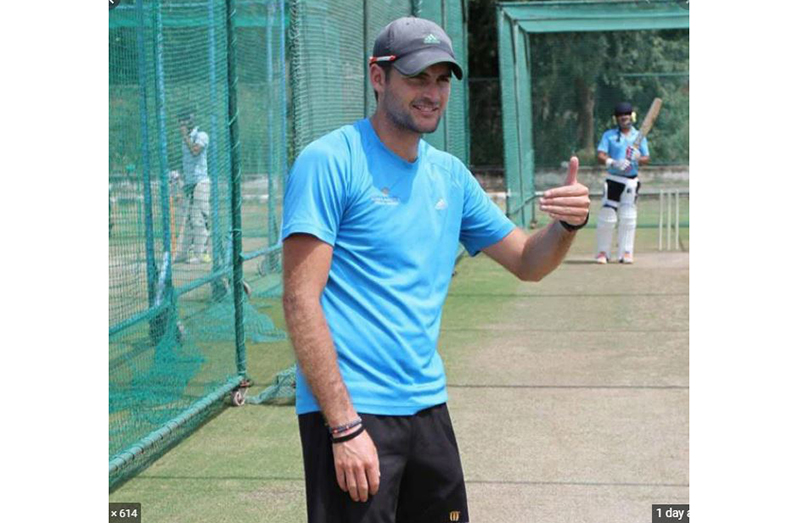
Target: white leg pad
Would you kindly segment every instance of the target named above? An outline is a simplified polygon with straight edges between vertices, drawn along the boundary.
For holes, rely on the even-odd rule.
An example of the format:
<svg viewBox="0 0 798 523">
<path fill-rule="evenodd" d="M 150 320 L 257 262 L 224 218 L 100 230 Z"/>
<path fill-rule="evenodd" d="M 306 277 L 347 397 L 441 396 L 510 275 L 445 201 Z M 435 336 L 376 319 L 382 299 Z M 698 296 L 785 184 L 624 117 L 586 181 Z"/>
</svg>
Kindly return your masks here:
<svg viewBox="0 0 798 523">
<path fill-rule="evenodd" d="M 608 207 L 603 207 L 598 211 L 597 222 L 597 233 L 596 231 L 597 244 L 596 255 L 604 251 L 609 257 L 614 230 L 617 218 L 615 209 Z"/>
<path fill-rule="evenodd" d="M 618 259 L 622 258 L 625 252 L 634 255 L 634 246 L 635 232 L 637 220 L 637 210 L 635 205 L 624 202 L 622 202 L 618 210 L 619 219 L 618 230 Z"/>
</svg>

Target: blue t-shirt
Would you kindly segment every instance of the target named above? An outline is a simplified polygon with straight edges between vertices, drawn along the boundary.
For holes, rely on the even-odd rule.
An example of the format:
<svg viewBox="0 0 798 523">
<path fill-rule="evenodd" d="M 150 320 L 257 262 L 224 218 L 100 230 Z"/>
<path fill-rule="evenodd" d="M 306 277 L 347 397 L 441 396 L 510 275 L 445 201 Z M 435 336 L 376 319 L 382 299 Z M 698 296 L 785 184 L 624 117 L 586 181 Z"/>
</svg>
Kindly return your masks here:
<svg viewBox="0 0 798 523">
<path fill-rule="evenodd" d="M 442 308 L 449 286 L 460 241 L 472 256 L 505 237 L 515 226 L 490 199 L 465 166 L 453 156 L 420 141 L 417 160 L 410 164 L 382 144 L 367 118 L 329 133 L 306 147 L 298 157 L 289 175 L 284 200 L 282 239 L 296 233 L 308 233 L 333 246 L 331 268 L 321 302 L 338 356 L 339 369 L 357 412 L 388 415 L 409 415 L 447 400 L 443 365 L 437 347 Z M 297 410 L 298 414 L 320 410 L 301 371 L 297 371 Z"/>
<path fill-rule="evenodd" d="M 632 127 L 627 134 L 622 133 L 617 127 L 604 132 L 598 145 L 597 150 L 601 152 L 605 152 L 611 159 L 620 160 L 626 157 L 627 148 L 632 146 L 639 132 L 636 128 Z M 623 172 L 613 167 L 607 170 L 611 174 L 621 176 L 632 177 L 638 175 L 638 166 L 637 162 L 633 162 L 629 172 Z M 646 136 L 641 142 L 640 147 L 640 152 L 642 156 L 649 156 L 649 150 Z"/>
</svg>

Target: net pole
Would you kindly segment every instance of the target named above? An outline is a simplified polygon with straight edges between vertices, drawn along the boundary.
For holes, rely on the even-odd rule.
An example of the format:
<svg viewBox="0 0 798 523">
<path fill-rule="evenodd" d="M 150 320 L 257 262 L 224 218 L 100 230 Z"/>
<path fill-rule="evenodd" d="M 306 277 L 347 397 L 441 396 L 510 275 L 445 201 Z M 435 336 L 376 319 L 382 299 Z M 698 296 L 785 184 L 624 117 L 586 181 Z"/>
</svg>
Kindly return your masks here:
<svg viewBox="0 0 798 523">
<path fill-rule="evenodd" d="M 502 109 L 502 127 L 503 135 L 507 141 L 503 149 L 504 163 L 504 177 L 507 194 L 506 201 L 506 214 L 514 223 L 519 224 L 516 214 L 517 189 L 517 181 L 513 176 L 518 170 L 517 166 L 518 162 L 516 156 L 519 149 L 515 144 L 510 144 L 508 138 L 517 127 L 516 115 L 514 115 L 515 101 L 513 90 L 512 67 L 511 58 L 514 54 L 511 33 L 510 18 L 501 7 L 497 6 L 496 13 L 499 54 L 498 58 L 501 77 L 501 88 L 500 92 Z"/>
<path fill-rule="evenodd" d="M 288 149 L 287 127 L 288 117 L 287 92 L 285 64 L 287 64 L 285 35 L 286 31 L 285 1 L 279 0 L 280 10 L 280 60 L 281 68 L 280 72 L 281 82 L 281 115 L 282 119 L 281 126 L 281 135 L 283 147 L 282 151 L 282 175 L 281 192 L 285 187 L 285 182 L 288 172 Z"/>
<path fill-rule="evenodd" d="M 274 187 L 275 173 L 277 165 L 274 152 L 274 144 L 278 143 L 275 139 L 274 110 L 271 96 L 266 98 L 268 119 L 267 128 L 270 146 L 267 177 L 267 236 L 268 246 L 272 246 L 276 241 L 277 232 L 276 227 Z M 271 32 L 273 25 L 272 13 L 275 11 L 270 8 L 268 11 L 268 16 L 264 28 L 266 40 L 266 69 L 268 82 L 271 87 L 274 76 L 272 35 Z M 273 265 L 269 263 L 270 269 Z"/>
<path fill-rule="evenodd" d="M 143 0 L 137 0 L 136 4 L 137 20 L 137 52 L 139 91 L 139 111 L 141 135 L 141 178 L 143 189 L 145 233 L 145 248 L 148 300 L 148 306 L 153 307 L 155 295 L 156 275 L 157 271 L 155 261 L 153 216 L 149 156 L 148 152 L 149 138 L 147 100 L 146 51 L 144 41 L 145 22 Z"/>
<path fill-rule="evenodd" d="M 213 253 L 212 272 L 216 272 L 223 263 L 222 242 L 221 234 L 219 184 L 218 153 L 218 135 L 217 131 L 218 121 L 216 112 L 217 96 L 216 60 L 215 43 L 216 38 L 215 31 L 214 0 L 208 0 L 208 22 L 209 26 L 208 37 L 209 79 L 210 119 L 210 136 L 208 152 L 210 184 L 211 226 L 212 249 Z"/>
<path fill-rule="evenodd" d="M 240 160 L 241 146 L 239 135 L 238 109 L 237 102 L 236 47 L 235 20 L 236 13 L 235 0 L 226 0 L 226 8 L 227 18 L 226 22 L 228 57 L 228 129 L 230 137 L 231 185 L 231 196 L 233 288 L 235 308 L 235 329 L 236 359 L 237 373 L 243 378 L 246 374 L 246 355 L 244 339 L 243 318 L 243 269 L 241 215 L 241 164 Z"/>
<path fill-rule="evenodd" d="M 164 251 L 171 253 L 171 232 L 169 212 L 168 162 L 167 147 L 166 115 L 165 108 L 166 102 L 163 57 L 163 24 L 160 0 L 156 0 L 154 5 L 155 27 L 155 50 L 154 59 L 156 74 L 156 117 L 159 141 L 160 183 L 162 218 L 162 238 Z M 167 275 L 167 285 L 171 288 L 171 269 Z"/>
<path fill-rule="evenodd" d="M 286 185 L 285 183 L 288 173 L 288 145 L 287 130 L 288 120 L 286 76 L 285 65 L 287 63 L 286 56 L 286 49 L 285 40 L 286 30 L 285 1 L 279 0 L 280 12 L 280 77 L 281 81 L 280 86 L 280 115 L 281 121 L 280 125 L 281 133 L 281 174 L 279 178 L 280 184 L 279 194 L 281 202 L 283 201 L 283 194 Z M 274 261 L 273 265 L 277 272 L 282 272 L 281 258 L 278 253 L 272 255 Z M 279 218 L 275 215 L 275 226 L 277 233 L 275 240 L 275 245 L 280 244 Z M 276 193 L 270 189 L 270 198 L 275 197 Z"/>
<path fill-rule="evenodd" d="M 156 302 L 173 303 L 171 236 L 171 228 L 169 208 L 170 201 L 169 194 L 167 145 L 164 63 L 163 22 L 160 0 L 156 0 L 154 4 L 154 26 L 155 46 L 154 61 L 156 77 L 156 118 L 159 142 L 161 219 L 162 225 L 163 262 L 158 279 L 158 288 L 156 292 Z M 155 340 L 160 341 L 170 317 L 176 312 L 172 306 L 162 314 L 157 316 L 151 324 L 151 336 L 154 334 Z M 156 350 L 160 349 L 164 344 L 157 343 Z M 154 332 L 152 328 L 153 324 L 156 328 Z"/>
<path fill-rule="evenodd" d="M 535 191 L 536 184 L 534 150 L 534 137 L 532 132 L 533 118 L 532 104 L 533 102 L 530 91 L 527 95 L 529 102 L 529 125 L 528 129 L 529 135 L 529 163 L 528 167 L 530 175 L 530 197 L 524 196 L 524 201 L 531 201 L 530 208 L 530 223 L 533 224 L 537 222 L 536 214 L 537 208 L 535 200 L 533 198 Z M 531 92 L 532 71 L 531 62 L 530 41 L 528 33 L 524 32 L 523 45 L 525 64 L 527 73 L 526 81 Z"/>
<path fill-rule="evenodd" d="M 518 58 L 518 25 L 515 21 L 511 21 L 511 30 L 512 46 L 514 58 L 513 64 L 514 70 L 514 92 L 515 112 L 518 153 L 519 182 L 521 223 L 525 226 L 529 225 L 526 219 L 526 207 L 523 175 L 524 167 L 523 157 L 520 115 L 521 104 L 519 98 L 519 92 L 520 88 L 519 83 Z"/>
<path fill-rule="evenodd" d="M 304 50 L 301 41 L 301 36 L 299 28 L 303 14 L 303 10 L 304 4 L 299 0 L 290 0 L 289 51 L 291 58 L 289 62 L 289 73 L 291 92 L 291 116 L 288 121 L 291 126 L 291 140 L 289 152 L 292 162 L 298 154 L 301 142 L 299 121 L 300 111 L 297 101 L 299 97 L 300 81 L 302 70 L 300 64 Z"/>
</svg>

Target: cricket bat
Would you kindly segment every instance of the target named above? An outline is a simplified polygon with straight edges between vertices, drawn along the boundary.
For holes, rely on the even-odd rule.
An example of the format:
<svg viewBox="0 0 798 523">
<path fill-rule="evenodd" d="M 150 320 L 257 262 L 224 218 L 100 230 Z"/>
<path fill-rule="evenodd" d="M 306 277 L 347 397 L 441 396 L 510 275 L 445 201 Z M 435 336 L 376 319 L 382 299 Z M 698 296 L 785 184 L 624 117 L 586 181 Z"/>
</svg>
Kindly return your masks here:
<svg viewBox="0 0 798 523">
<path fill-rule="evenodd" d="M 647 135 L 653 127 L 655 121 L 659 114 L 662 104 L 662 98 L 655 98 L 652 103 L 645 117 L 638 134 L 634 142 L 633 147 L 638 149 L 642 141 Z"/>
<path fill-rule="evenodd" d="M 638 134 L 631 147 L 628 147 L 626 153 L 626 159 L 631 162 L 634 151 L 639 150 L 641 142 L 645 138 L 652 128 L 655 121 L 659 114 L 662 104 L 662 98 L 655 98 L 652 103 L 639 130 Z M 630 164 L 626 169 L 627 172 L 631 170 L 632 165 Z"/>
</svg>

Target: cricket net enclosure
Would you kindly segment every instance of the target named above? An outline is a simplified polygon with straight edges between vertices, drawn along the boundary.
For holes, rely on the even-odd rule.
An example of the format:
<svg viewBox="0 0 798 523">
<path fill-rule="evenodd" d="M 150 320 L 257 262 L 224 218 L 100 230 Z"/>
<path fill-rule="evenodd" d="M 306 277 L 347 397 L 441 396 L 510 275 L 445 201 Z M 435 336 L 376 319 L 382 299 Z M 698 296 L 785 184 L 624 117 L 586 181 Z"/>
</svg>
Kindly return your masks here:
<svg viewBox="0 0 798 523">
<path fill-rule="evenodd" d="M 549 188 L 565 175 L 553 176 L 572 155 L 577 155 L 585 173 L 595 172 L 598 176 L 579 178 L 590 181 L 590 191 L 600 190 L 602 169 L 596 165 L 596 148 L 605 130 L 616 128 L 612 112 L 616 103 L 627 100 L 635 108 L 638 127 L 655 96 L 663 99 L 663 105 L 658 119 L 648 138 L 652 166 L 641 170 L 642 187 L 649 190 L 675 186 L 686 190 L 689 161 L 689 3 L 679 0 L 643 0 L 639 1 L 601 1 L 500 2 L 497 7 L 505 181 L 507 194 L 507 215 L 519 225 L 536 225 L 541 218 L 536 210 L 535 193 Z M 657 227 L 656 212 L 642 215 L 641 226 Z"/>
</svg>

